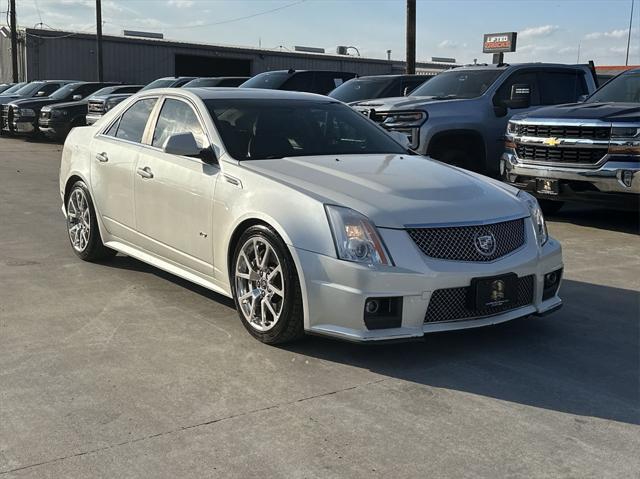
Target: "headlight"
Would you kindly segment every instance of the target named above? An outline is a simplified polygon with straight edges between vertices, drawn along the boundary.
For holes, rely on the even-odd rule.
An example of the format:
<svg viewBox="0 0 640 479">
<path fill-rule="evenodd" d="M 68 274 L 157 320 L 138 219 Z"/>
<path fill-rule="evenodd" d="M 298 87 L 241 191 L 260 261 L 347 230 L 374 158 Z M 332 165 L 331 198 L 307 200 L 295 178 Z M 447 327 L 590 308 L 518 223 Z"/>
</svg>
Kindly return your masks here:
<svg viewBox="0 0 640 479">
<path fill-rule="evenodd" d="M 522 190 L 518 193 L 518 197 L 527 203 L 534 226 L 535 227 L 536 237 L 540 246 L 544 245 L 548 239 L 548 234 L 543 213 L 538 202 L 535 197 Z"/>
<path fill-rule="evenodd" d="M 51 117 L 53 118 L 57 118 L 66 116 L 67 112 L 64 110 L 51 110 Z"/>
<path fill-rule="evenodd" d="M 22 116 L 35 116 L 35 111 L 32 109 L 24 108 L 26 109 L 19 109 L 19 115 Z"/>
<path fill-rule="evenodd" d="M 104 107 L 105 112 L 108 111 L 122 101 L 124 99 L 110 99 L 105 102 Z"/>
<path fill-rule="evenodd" d="M 386 128 L 418 128 L 427 120 L 428 116 L 425 111 L 400 111 L 398 112 L 389 112 L 385 114 L 386 117 L 382 123 L 382 126 Z"/>
<path fill-rule="evenodd" d="M 516 125 L 515 123 L 511 122 L 509 122 L 507 128 L 507 133 L 510 134 L 515 134 L 517 130 Z"/>
<path fill-rule="evenodd" d="M 611 130 L 611 139 L 609 147 L 609 154 L 640 155 L 640 127 L 634 125 L 626 127 L 613 127 Z"/>
<path fill-rule="evenodd" d="M 374 225 L 363 215 L 349 208 L 330 205 L 325 205 L 328 219 L 334 238 L 338 258 L 349 261 L 374 265 L 372 264 L 393 265 L 392 261 Z"/>
</svg>

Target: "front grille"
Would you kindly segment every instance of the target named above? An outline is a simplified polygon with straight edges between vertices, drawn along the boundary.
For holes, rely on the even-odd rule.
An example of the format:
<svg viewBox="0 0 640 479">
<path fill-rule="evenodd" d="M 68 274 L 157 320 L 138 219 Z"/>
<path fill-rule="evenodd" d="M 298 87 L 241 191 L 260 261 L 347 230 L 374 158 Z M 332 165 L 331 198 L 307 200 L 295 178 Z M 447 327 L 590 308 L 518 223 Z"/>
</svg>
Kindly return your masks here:
<svg viewBox="0 0 640 479">
<path fill-rule="evenodd" d="M 517 293 L 516 301 L 510 304 L 487 308 L 480 309 L 470 308 L 468 305 L 468 296 L 472 291 L 470 287 L 462 287 L 442 289 L 434 291 L 431 297 L 424 319 L 424 324 L 471 319 L 477 319 L 494 315 L 532 304 L 534 295 L 534 275 L 530 275 L 524 277 L 518 278 Z"/>
<path fill-rule="evenodd" d="M 103 114 L 104 112 L 104 102 L 101 100 L 94 100 L 88 102 L 88 112 L 90 113 L 94 113 Z"/>
<path fill-rule="evenodd" d="M 13 119 L 12 110 L 10 106 L 11 105 L 3 105 L 2 110 L 2 123 L 1 128 L 4 130 L 9 130 L 10 128 L 11 123 Z"/>
<path fill-rule="evenodd" d="M 517 144 L 516 150 L 519 158 L 527 161 L 574 164 L 597 164 L 607 153 L 607 148 L 573 148 L 569 147 L 559 148 L 521 144 Z"/>
<path fill-rule="evenodd" d="M 609 140 L 611 132 L 611 127 L 578 126 L 562 125 L 543 125 L 515 124 L 515 132 L 518 136 L 541 137 L 548 137 L 582 139 Z"/>
<path fill-rule="evenodd" d="M 524 245 L 526 237 L 525 233 L 524 218 L 485 225 L 462 226 L 427 228 L 411 228 L 406 230 L 420 250 L 427 256 L 433 258 L 458 261 L 475 262 L 493 261 L 518 249 Z M 494 247 L 487 251 L 483 251 L 478 248 L 478 238 L 493 235 Z"/>
</svg>

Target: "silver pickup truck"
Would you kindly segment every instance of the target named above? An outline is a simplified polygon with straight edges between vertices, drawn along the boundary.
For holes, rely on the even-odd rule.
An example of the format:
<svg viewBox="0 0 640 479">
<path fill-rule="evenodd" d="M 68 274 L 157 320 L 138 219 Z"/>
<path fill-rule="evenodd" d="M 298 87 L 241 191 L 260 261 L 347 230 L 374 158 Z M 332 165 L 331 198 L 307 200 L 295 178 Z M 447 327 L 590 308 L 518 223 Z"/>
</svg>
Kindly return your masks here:
<svg viewBox="0 0 640 479">
<path fill-rule="evenodd" d="M 587 65 L 571 65 L 530 63 L 526 64 L 475 65 L 456 68 L 439 74 L 411 92 L 410 96 L 363 101 L 351 105 L 388 130 L 401 132 L 407 136 L 412 149 L 423 155 L 428 155 L 438 160 L 497 177 L 499 172 L 499 159 L 504 150 L 504 134 L 508 121 L 513 114 L 535 110 L 543 106 L 577 101 L 580 96 L 592 93 L 596 88 L 595 76 Z"/>
<path fill-rule="evenodd" d="M 614 78 L 582 103 L 561 105 L 544 108 L 528 114 L 514 116 L 508 125 L 506 147 L 501 164 L 502 177 L 505 181 L 528 191 L 538 197 L 543 208 L 549 213 L 557 212 L 566 200 L 589 201 L 623 209 L 637 209 L 640 204 L 640 69 L 627 71 Z"/>
</svg>

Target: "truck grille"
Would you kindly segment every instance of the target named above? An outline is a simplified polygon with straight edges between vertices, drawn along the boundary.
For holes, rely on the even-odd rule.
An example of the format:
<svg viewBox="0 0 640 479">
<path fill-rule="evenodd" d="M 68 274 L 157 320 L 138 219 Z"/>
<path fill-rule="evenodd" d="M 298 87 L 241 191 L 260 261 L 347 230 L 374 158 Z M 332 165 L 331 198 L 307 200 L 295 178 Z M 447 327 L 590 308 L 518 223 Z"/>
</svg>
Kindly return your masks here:
<svg viewBox="0 0 640 479">
<path fill-rule="evenodd" d="M 530 275 L 524 277 L 518 278 L 517 295 L 516 301 L 511 304 L 481 309 L 469 308 L 467 298 L 472 292 L 471 287 L 462 287 L 442 289 L 434 291 L 431 297 L 424 319 L 424 324 L 471 319 L 477 319 L 494 315 L 532 304 L 534 295 L 534 275 Z"/>
<path fill-rule="evenodd" d="M 518 157 L 526 161 L 577 164 L 597 164 L 607 153 L 607 148 L 581 148 L 569 147 L 557 148 L 532 145 L 518 144 L 516 149 Z"/>
<path fill-rule="evenodd" d="M 103 114 L 104 112 L 104 101 L 100 100 L 90 100 L 88 103 L 88 112 L 91 113 Z"/>
<path fill-rule="evenodd" d="M 515 124 L 516 129 L 515 134 L 519 136 L 540 137 L 551 137 L 562 138 L 581 139 L 608 140 L 612 131 L 610 127 L 579 126 L 561 125 L 543 125 Z"/>
<path fill-rule="evenodd" d="M 426 228 L 413 228 L 407 229 L 408 234 L 423 253 L 428 257 L 440 259 L 470 262 L 483 262 L 492 261 L 504 256 L 518 249 L 524 245 L 526 240 L 524 218 L 485 225 Z M 476 246 L 478 237 L 493 236 L 495 247 L 491 254 L 482 254 Z"/>
<path fill-rule="evenodd" d="M 0 127 L 4 130 L 9 130 L 12 119 L 12 110 L 10 106 L 11 105 L 3 105 L 2 108 L 1 119 L 1 123 Z"/>
</svg>

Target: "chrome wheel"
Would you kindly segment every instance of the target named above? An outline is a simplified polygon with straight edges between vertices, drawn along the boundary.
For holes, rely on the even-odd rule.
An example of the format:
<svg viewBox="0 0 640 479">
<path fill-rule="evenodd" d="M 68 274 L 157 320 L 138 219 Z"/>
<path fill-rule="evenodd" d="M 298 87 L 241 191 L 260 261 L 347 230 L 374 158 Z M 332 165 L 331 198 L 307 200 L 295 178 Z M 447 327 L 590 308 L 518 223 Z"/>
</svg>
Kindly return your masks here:
<svg viewBox="0 0 640 479">
<path fill-rule="evenodd" d="M 91 229 L 90 209 L 86 193 L 80 188 L 75 188 L 70 194 L 67 205 L 67 222 L 69 238 L 74 249 L 79 252 L 82 252 L 88 247 Z"/>
<path fill-rule="evenodd" d="M 273 246 L 264 238 L 257 235 L 248 239 L 243 245 L 236 259 L 235 270 L 235 286 L 237 298 L 242 314 L 251 327 L 261 332 L 269 331 L 277 324 L 283 312 L 285 297 L 284 279 L 281 262 Z"/>
</svg>

